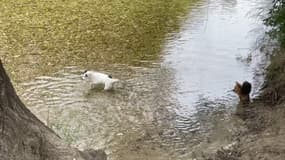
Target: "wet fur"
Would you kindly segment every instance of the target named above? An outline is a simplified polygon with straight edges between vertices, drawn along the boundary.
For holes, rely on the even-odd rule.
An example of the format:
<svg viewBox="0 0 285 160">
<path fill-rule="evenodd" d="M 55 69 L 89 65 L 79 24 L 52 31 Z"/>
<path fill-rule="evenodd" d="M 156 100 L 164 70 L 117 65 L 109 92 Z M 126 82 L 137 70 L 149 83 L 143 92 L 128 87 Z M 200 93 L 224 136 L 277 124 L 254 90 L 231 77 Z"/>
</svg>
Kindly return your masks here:
<svg viewBox="0 0 285 160">
<path fill-rule="evenodd" d="M 238 82 L 236 82 L 236 84 L 233 90 L 238 96 L 239 96 L 240 102 L 244 102 L 246 103 L 250 102 L 250 96 L 251 88 L 251 84 L 249 82 L 245 81 L 242 85 Z"/>
<path fill-rule="evenodd" d="M 104 86 L 104 90 L 109 90 L 113 89 L 113 85 L 114 83 L 119 81 L 118 79 L 114 79 L 111 75 L 106 74 L 94 71 L 88 71 L 86 70 L 81 76 L 83 80 L 87 80 L 91 83 L 91 87 L 93 87 L 97 85 L 103 84 Z"/>
</svg>

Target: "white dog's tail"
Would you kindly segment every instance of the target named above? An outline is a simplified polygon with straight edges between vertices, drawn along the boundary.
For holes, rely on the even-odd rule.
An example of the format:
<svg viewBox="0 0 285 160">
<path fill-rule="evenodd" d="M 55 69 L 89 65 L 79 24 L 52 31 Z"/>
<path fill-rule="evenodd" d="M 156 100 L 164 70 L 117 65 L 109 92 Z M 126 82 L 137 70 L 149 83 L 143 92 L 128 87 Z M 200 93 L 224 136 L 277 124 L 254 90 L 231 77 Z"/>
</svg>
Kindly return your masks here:
<svg viewBox="0 0 285 160">
<path fill-rule="evenodd" d="M 106 83 L 105 84 L 104 90 L 109 90 L 113 88 L 113 83 L 120 81 L 117 79 L 111 79 Z"/>
</svg>

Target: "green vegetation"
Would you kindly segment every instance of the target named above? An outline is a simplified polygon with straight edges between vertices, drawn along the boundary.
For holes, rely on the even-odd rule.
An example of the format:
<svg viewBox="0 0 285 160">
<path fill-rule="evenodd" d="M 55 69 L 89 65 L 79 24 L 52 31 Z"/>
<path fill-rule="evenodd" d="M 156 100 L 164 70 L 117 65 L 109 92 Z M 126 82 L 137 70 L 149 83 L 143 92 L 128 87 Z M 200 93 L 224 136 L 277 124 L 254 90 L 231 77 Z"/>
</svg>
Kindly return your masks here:
<svg viewBox="0 0 285 160">
<path fill-rule="evenodd" d="M 271 63 L 267 68 L 267 72 L 266 76 L 267 82 L 267 86 L 263 93 L 263 96 L 262 96 L 264 100 L 268 100 L 268 99 L 273 103 L 284 101 L 285 85 L 285 68 L 284 70 L 285 62 L 285 56 L 284 52 L 285 42 L 285 0 L 273 0 L 273 5 L 269 12 L 268 16 L 264 21 L 267 26 L 270 26 L 270 29 L 268 33 L 271 38 L 278 41 L 280 45 L 276 49 L 275 47 L 272 55 L 271 62 Z"/>
<path fill-rule="evenodd" d="M 281 48 L 285 48 L 285 0 L 273 0 L 273 5 L 271 9 L 269 10 L 268 17 L 264 19 L 264 21 L 266 25 L 271 27 L 268 33 L 272 37 L 270 38 L 277 39 L 279 43 L 280 41 Z M 284 79 L 284 69 L 283 67 L 285 63 L 285 56 L 283 55 L 284 51 L 283 49 L 276 49 L 274 56 L 272 58 L 272 62 L 268 68 L 267 79 L 270 80 L 279 80 Z"/>
<path fill-rule="evenodd" d="M 284 46 L 285 48 L 285 0 L 273 0 L 273 6 L 270 10 L 267 18 L 264 20 L 265 24 L 271 27 L 270 31 L 268 32 L 271 37 L 278 40 L 283 48 Z"/>
<path fill-rule="evenodd" d="M 0 55 L 7 66 L 12 76 L 17 75 L 16 79 L 25 79 L 38 73 L 42 74 L 63 66 L 84 64 L 84 66 L 96 63 L 118 63 L 133 64 L 138 61 L 143 60 L 158 59 L 161 49 L 161 45 L 167 33 L 178 27 L 180 17 L 187 13 L 191 1 L 187 0 L 114 0 L 111 1 L 107 0 L 41 0 L 37 1 L 27 0 L 17 0 L 13 1 L 1 0 L 0 7 Z"/>
</svg>

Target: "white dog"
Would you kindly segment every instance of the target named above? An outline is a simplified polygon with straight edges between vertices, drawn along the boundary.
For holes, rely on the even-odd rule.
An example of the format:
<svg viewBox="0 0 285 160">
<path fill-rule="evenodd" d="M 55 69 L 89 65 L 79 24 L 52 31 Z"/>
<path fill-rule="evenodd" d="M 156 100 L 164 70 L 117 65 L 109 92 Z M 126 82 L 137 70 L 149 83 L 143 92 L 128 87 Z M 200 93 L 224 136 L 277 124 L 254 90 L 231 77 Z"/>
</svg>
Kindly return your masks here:
<svg viewBox="0 0 285 160">
<path fill-rule="evenodd" d="M 104 84 L 104 90 L 110 90 L 114 87 L 113 86 L 114 83 L 120 81 L 117 79 L 113 79 L 111 75 L 109 75 L 102 73 L 94 71 L 88 71 L 86 70 L 82 75 L 82 79 L 85 80 L 87 80 L 91 82 L 91 85 L 95 85 Z"/>
</svg>

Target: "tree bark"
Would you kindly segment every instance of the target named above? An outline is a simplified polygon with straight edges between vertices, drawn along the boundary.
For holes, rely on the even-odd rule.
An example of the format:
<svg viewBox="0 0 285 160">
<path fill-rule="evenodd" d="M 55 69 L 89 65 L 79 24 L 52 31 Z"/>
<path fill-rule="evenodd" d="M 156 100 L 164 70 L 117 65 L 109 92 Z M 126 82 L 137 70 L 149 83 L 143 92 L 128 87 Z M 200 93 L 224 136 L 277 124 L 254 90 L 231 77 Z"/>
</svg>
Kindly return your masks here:
<svg viewBox="0 0 285 160">
<path fill-rule="evenodd" d="M 0 59 L 0 160 L 106 160 L 107 158 L 105 152 L 101 150 L 96 151 L 91 149 L 84 151 L 80 151 L 65 144 L 61 138 L 53 131 L 49 128 L 43 123 L 34 115 L 30 111 L 22 102 L 17 95 L 7 74 Z"/>
</svg>

